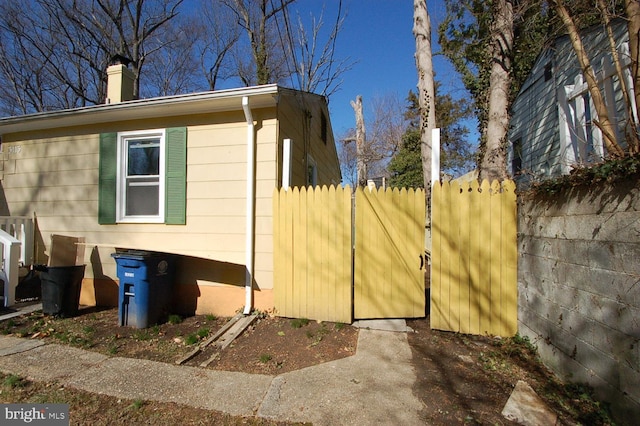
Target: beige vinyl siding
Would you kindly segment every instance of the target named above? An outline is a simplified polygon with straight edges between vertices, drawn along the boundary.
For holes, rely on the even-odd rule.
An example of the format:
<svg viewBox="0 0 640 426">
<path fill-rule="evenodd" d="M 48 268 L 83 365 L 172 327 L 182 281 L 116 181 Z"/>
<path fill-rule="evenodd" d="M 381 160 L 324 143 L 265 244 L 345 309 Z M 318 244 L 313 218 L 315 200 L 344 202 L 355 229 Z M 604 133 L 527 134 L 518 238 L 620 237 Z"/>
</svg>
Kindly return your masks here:
<svg viewBox="0 0 640 426">
<path fill-rule="evenodd" d="M 3 143 L 3 159 L 5 163 L 5 171 L 2 184 L 9 209 L 8 214 L 16 216 L 29 216 L 35 212 L 39 220 L 38 225 L 49 218 L 64 215 L 68 222 L 86 222 L 86 218 L 97 215 L 95 192 L 97 187 L 97 180 L 94 172 L 97 167 L 97 156 L 91 146 L 91 138 L 74 136 L 63 138 L 29 140 L 13 142 L 11 138 L 5 136 Z"/>
<path fill-rule="evenodd" d="M 313 141 L 310 147 L 311 154 L 318 166 L 318 185 L 338 185 L 341 181 L 341 175 L 338 158 L 328 111 L 323 103 L 316 104 L 314 116 L 316 119 L 312 120 L 311 131 L 311 140 Z M 321 114 L 325 114 L 327 125 L 327 132 L 326 143 L 322 141 L 321 134 Z"/>
<path fill-rule="evenodd" d="M 279 143 L 278 156 L 279 162 L 278 173 L 279 179 L 278 188 L 282 183 L 282 166 L 281 162 L 283 158 L 282 142 L 286 139 L 291 139 L 291 186 L 306 186 L 306 149 L 305 147 L 307 143 L 304 128 L 308 124 L 304 123 L 307 119 L 300 110 L 299 100 L 292 96 L 282 97 L 278 106 L 279 124 Z"/>
<path fill-rule="evenodd" d="M 242 110 L 206 113 L 184 116 L 105 122 L 107 118 L 97 120 L 98 124 L 3 134 L 0 174 L 6 204 L 0 199 L 0 213 L 7 215 L 37 215 L 36 258 L 38 263 L 46 263 L 52 233 L 84 237 L 88 244 L 85 253 L 86 270 L 83 297 L 87 300 L 117 302 L 116 265 L 111 255 L 116 248 L 136 248 L 180 254 L 177 298 L 180 306 L 223 315 L 229 314 L 244 304 L 245 264 L 247 123 Z M 146 224 L 121 224 L 99 225 L 98 218 L 100 135 L 106 133 L 172 128 L 187 127 L 187 154 L 186 225 Z M 255 241 L 255 306 L 261 309 L 273 308 L 273 235 L 272 202 L 273 190 L 282 184 L 282 140 L 288 137 L 293 141 L 293 185 L 306 185 L 307 154 L 311 154 L 318 167 L 318 184 L 339 183 L 340 171 L 326 105 L 322 97 L 278 88 L 278 106 L 251 109 L 255 125 L 256 160 Z M 321 141 L 321 110 L 327 118 L 327 144 Z M 141 105 L 139 113 L 145 112 L 147 106 Z M 139 111 L 133 107 L 131 118 Z"/>
<path fill-rule="evenodd" d="M 308 94 L 303 97 L 299 94 L 293 94 L 281 97 L 278 109 L 279 123 L 279 141 L 286 139 L 292 139 L 292 163 L 291 167 L 292 177 L 291 182 L 293 186 L 303 187 L 307 185 L 307 155 L 311 156 L 316 163 L 318 170 L 318 185 L 340 184 L 340 168 L 327 109 L 324 100 L 321 96 Z M 321 139 L 321 116 L 323 111 L 327 120 L 327 141 L 326 145 Z M 282 145 L 280 144 L 278 151 L 278 160 L 282 160 Z M 281 178 L 281 164 L 278 169 L 278 174 Z"/>
<path fill-rule="evenodd" d="M 247 125 L 242 112 L 238 112 L 167 120 L 150 120 L 112 124 L 96 131 L 76 128 L 26 134 L 3 135 L 4 176 L 2 184 L 10 215 L 30 215 L 35 212 L 38 222 L 38 262 L 45 262 L 51 234 L 84 236 L 88 244 L 85 260 L 89 266 L 85 277 L 115 278 L 115 263 L 110 256 L 116 247 L 164 251 L 245 266 Z M 187 124 L 187 225 L 135 224 L 98 225 L 98 189 L 99 133 L 151 129 Z M 256 123 L 256 179 L 256 282 L 260 288 L 272 288 L 272 227 L 270 223 L 271 196 L 276 183 L 276 122 L 273 109 L 252 110 Z"/>
<path fill-rule="evenodd" d="M 264 110 L 252 111 L 253 117 L 257 122 L 258 136 L 256 140 L 256 154 L 255 159 L 256 163 L 255 212 L 254 228 L 255 232 L 255 244 L 254 267 L 255 281 L 260 289 L 273 289 L 273 232 L 271 224 L 272 218 L 272 196 L 273 190 L 278 184 L 277 160 L 276 155 L 278 143 L 278 128 L 275 116 L 276 110 Z M 271 123 L 268 129 L 264 126 Z"/>
</svg>

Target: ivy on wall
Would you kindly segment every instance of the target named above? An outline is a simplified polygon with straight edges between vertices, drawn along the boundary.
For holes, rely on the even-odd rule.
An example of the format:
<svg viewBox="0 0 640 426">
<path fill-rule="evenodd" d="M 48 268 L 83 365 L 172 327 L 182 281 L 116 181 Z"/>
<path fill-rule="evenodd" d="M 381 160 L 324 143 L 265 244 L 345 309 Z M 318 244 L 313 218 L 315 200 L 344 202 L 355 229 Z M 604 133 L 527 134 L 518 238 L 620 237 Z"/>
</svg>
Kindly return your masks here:
<svg viewBox="0 0 640 426">
<path fill-rule="evenodd" d="M 528 192 L 535 194 L 554 194 L 569 187 L 575 187 L 588 186 L 599 183 L 613 183 L 630 177 L 640 173 L 640 154 L 636 154 L 620 158 L 612 158 L 599 163 L 587 166 L 576 166 L 571 170 L 570 174 L 557 177 L 532 183 Z"/>
</svg>

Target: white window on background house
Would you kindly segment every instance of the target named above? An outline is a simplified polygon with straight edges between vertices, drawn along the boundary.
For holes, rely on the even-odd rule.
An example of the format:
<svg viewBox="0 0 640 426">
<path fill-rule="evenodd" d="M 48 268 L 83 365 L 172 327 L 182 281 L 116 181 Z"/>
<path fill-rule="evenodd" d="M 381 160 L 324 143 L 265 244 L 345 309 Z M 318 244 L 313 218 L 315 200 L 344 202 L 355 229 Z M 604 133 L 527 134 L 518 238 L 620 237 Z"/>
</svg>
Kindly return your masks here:
<svg viewBox="0 0 640 426">
<path fill-rule="evenodd" d="M 164 218 L 165 142 L 165 130 L 155 130 L 146 132 L 124 133 L 118 133 L 118 154 L 119 160 L 117 202 L 117 222 L 163 222 Z"/>
<path fill-rule="evenodd" d="M 522 138 L 518 137 L 512 144 L 511 161 L 511 170 L 512 176 L 516 176 L 520 174 L 522 170 L 522 157 L 523 159 L 522 150 Z"/>
<path fill-rule="evenodd" d="M 597 115 L 590 95 L 586 87 L 586 83 L 582 83 L 582 77 L 580 74 L 576 79 L 576 84 L 566 88 L 567 94 L 567 105 L 569 112 L 568 127 L 568 136 L 570 141 L 572 158 L 575 163 L 584 164 L 601 160 L 604 156 L 604 152 L 601 131 L 593 124 L 593 117 Z"/>
<path fill-rule="evenodd" d="M 602 134 L 596 124 L 597 114 L 588 87 L 582 75 L 578 73 L 572 84 L 566 85 L 558 90 L 559 99 L 558 110 L 559 114 L 563 172 L 568 174 L 574 164 L 587 164 L 602 160 L 606 155 Z M 614 124 L 616 132 L 615 137 L 619 140 L 624 140 L 624 131 L 627 119 L 624 109 L 619 107 L 622 100 L 617 72 L 609 55 L 605 55 L 598 61 L 594 61 L 594 70 L 598 84 L 603 95 L 609 118 Z M 631 108 L 633 115 L 637 118 L 637 109 L 632 91 L 633 83 L 630 72 L 630 63 L 628 51 L 628 43 L 624 43 L 618 48 L 623 68 L 623 74 L 632 104 Z"/>
<path fill-rule="evenodd" d="M 314 159 L 309 155 L 307 157 L 307 185 L 310 186 L 314 186 L 314 188 L 317 184 L 317 165 Z"/>
</svg>

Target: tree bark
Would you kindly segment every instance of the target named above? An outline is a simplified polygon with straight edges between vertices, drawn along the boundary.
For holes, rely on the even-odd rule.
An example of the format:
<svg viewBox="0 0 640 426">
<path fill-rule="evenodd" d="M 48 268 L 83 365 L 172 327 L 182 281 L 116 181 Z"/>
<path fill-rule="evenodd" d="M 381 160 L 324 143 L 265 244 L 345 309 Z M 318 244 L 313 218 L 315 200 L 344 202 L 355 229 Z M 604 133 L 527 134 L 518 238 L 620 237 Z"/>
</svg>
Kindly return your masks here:
<svg viewBox="0 0 640 426">
<path fill-rule="evenodd" d="M 416 43 L 416 51 L 415 56 L 418 79 L 417 87 L 420 116 L 420 131 L 422 166 L 425 192 L 426 198 L 430 200 L 431 178 L 431 165 L 432 147 L 431 132 L 435 127 L 435 93 L 431 38 L 431 24 L 426 2 L 425 0 L 414 0 L 413 33 Z"/>
<path fill-rule="evenodd" d="M 614 37 L 610 13 L 604 0 L 598 0 L 598 6 L 602 13 L 612 56 L 612 61 L 615 67 L 617 76 L 624 102 L 627 116 L 626 135 L 627 144 L 629 152 L 637 153 L 640 142 L 637 131 L 637 123 L 635 118 L 631 100 L 619 55 L 617 50 L 616 41 Z"/>
<path fill-rule="evenodd" d="M 627 19 L 627 25 L 629 36 L 629 45 L 631 60 L 631 68 L 636 108 L 640 108 L 640 68 L 639 64 L 640 58 L 640 1 L 636 0 L 625 0 L 625 4 Z M 633 131 L 638 132 L 636 127 L 638 123 L 634 123 Z"/>
<path fill-rule="evenodd" d="M 598 116 L 598 121 L 594 121 L 602 133 L 605 146 L 609 155 L 613 157 L 619 157 L 624 156 L 624 152 L 616 140 L 616 134 L 614 126 L 609 117 L 607 108 L 604 101 L 604 98 L 598 86 L 597 80 L 589 59 L 574 21 L 565 7 L 562 0 L 553 0 L 556 11 L 560 17 L 568 32 L 573 47 L 589 90 L 594 107 Z"/>
<path fill-rule="evenodd" d="M 506 142 L 509 123 L 509 110 L 511 75 L 511 57 L 513 45 L 513 6 L 510 0 L 497 0 L 494 4 L 494 9 L 492 45 L 488 114 L 486 137 L 480 163 L 480 179 L 495 180 L 502 180 L 507 177 L 506 162 Z"/>
<path fill-rule="evenodd" d="M 351 100 L 351 105 L 354 109 L 356 121 L 356 152 L 357 174 L 357 178 L 358 186 L 363 187 L 367 186 L 367 170 L 364 151 L 366 140 L 366 132 L 363 113 L 362 96 L 358 95 L 355 102 Z"/>
</svg>

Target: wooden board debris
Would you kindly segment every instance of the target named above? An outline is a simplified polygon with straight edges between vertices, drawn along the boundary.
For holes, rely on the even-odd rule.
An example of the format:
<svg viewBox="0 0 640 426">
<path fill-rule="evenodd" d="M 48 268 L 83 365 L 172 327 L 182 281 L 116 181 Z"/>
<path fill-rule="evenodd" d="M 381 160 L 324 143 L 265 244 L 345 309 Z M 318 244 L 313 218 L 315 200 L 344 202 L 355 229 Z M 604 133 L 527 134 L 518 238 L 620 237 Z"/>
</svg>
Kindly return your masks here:
<svg viewBox="0 0 640 426">
<path fill-rule="evenodd" d="M 222 350 L 227 347 L 248 327 L 256 320 L 257 316 L 258 315 L 254 314 L 242 318 L 235 323 L 232 327 L 217 340 L 214 344 L 218 351 Z M 202 367 L 206 367 L 218 358 L 219 354 L 216 352 L 208 359 L 200 364 Z"/>
<path fill-rule="evenodd" d="M 176 361 L 176 364 L 181 365 L 188 361 L 197 355 L 208 346 L 219 338 L 225 333 L 239 320 L 244 316 L 240 312 L 233 317 L 222 327 L 213 335 L 204 341 L 199 344 L 195 349 L 184 357 Z"/>
</svg>

